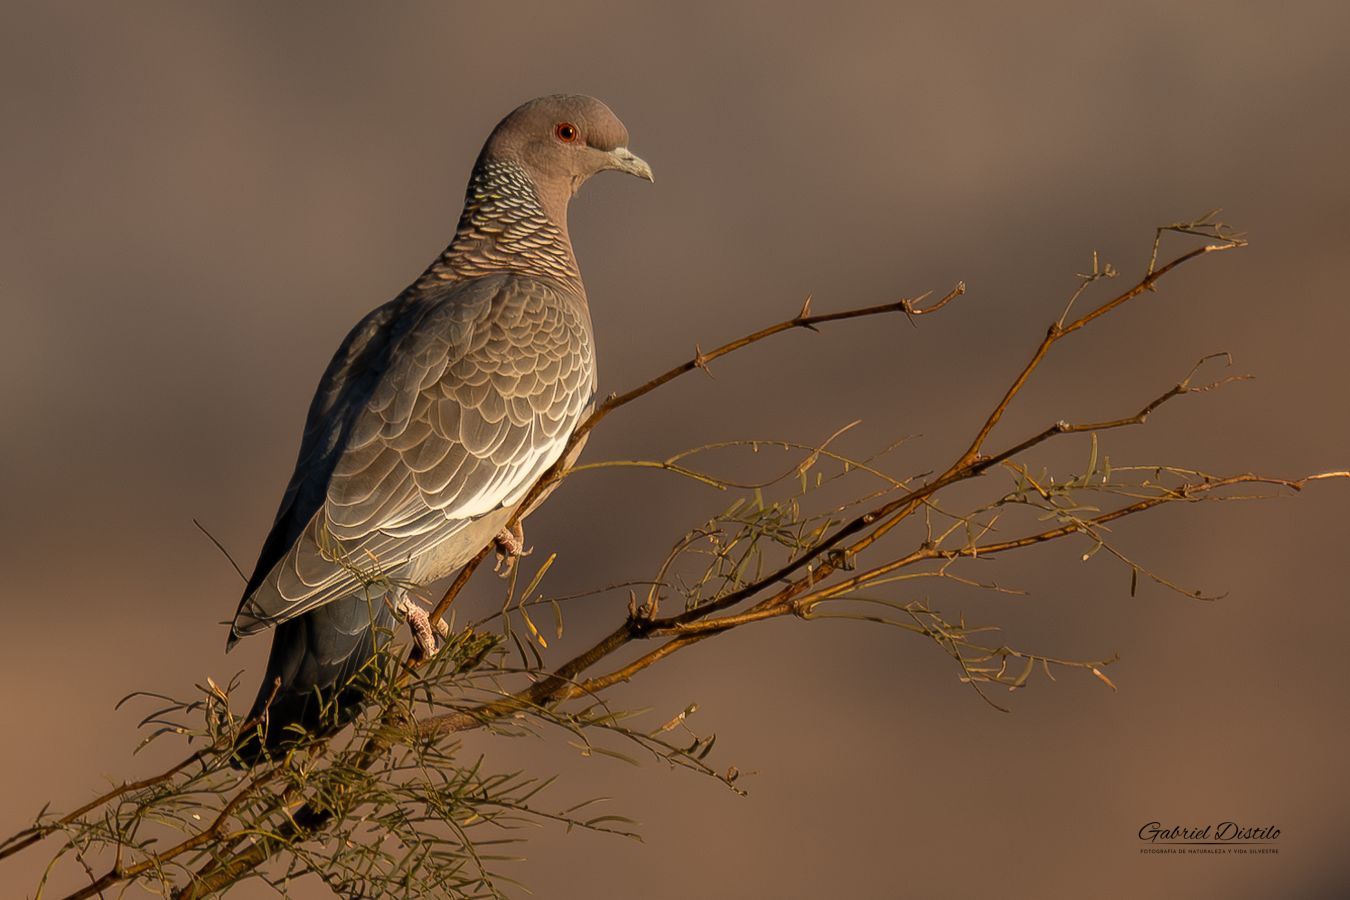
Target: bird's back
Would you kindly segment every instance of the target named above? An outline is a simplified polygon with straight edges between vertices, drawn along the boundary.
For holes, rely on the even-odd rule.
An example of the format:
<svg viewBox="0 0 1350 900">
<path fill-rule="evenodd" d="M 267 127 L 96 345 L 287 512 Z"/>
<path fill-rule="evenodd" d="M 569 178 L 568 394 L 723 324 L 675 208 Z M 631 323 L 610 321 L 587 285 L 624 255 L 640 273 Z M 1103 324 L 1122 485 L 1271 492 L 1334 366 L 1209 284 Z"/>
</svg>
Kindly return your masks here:
<svg viewBox="0 0 1350 900">
<path fill-rule="evenodd" d="M 589 315 L 581 290 L 551 279 L 505 273 L 419 286 L 366 316 L 349 335 L 326 370 L 310 410 L 296 467 L 235 619 L 233 633 L 240 636 L 277 624 L 368 585 L 381 594 L 383 587 L 431 581 L 465 562 L 496 534 L 535 479 L 555 461 L 595 392 L 595 363 Z"/>
</svg>

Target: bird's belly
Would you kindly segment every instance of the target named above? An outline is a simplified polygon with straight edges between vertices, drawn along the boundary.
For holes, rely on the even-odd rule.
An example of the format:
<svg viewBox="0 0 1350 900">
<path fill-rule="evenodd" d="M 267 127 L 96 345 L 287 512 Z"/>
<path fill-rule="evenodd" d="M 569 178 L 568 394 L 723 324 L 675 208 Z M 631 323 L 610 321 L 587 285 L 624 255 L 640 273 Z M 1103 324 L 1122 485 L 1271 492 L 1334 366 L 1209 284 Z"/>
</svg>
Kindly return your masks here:
<svg viewBox="0 0 1350 900">
<path fill-rule="evenodd" d="M 413 584 L 422 586 L 448 576 L 465 564 L 497 535 L 505 526 L 514 511 L 514 507 L 493 511 L 475 520 L 447 540 L 412 560 L 405 576 Z"/>
</svg>

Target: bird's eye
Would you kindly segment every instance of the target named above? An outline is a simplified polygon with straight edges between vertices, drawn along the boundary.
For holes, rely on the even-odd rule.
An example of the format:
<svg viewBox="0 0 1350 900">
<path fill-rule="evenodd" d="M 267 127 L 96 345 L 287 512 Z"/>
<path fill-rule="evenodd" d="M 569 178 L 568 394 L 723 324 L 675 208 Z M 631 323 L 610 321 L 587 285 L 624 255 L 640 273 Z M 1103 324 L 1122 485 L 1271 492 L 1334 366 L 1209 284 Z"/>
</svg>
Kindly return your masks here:
<svg viewBox="0 0 1350 900">
<path fill-rule="evenodd" d="M 555 127 L 555 134 L 558 139 L 565 143 L 572 143 L 578 138 L 578 130 L 575 125 L 569 122 L 560 122 Z"/>
</svg>

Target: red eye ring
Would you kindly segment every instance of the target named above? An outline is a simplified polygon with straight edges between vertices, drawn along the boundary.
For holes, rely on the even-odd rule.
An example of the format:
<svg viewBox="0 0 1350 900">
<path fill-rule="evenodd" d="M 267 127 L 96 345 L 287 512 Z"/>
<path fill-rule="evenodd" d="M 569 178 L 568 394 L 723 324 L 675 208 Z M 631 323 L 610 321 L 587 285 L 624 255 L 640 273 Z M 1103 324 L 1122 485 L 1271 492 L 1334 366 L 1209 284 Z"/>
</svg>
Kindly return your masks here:
<svg viewBox="0 0 1350 900">
<path fill-rule="evenodd" d="M 572 143 L 578 138 L 579 132 L 576 126 L 569 122 L 559 122 L 555 127 L 555 136 L 564 143 Z"/>
</svg>

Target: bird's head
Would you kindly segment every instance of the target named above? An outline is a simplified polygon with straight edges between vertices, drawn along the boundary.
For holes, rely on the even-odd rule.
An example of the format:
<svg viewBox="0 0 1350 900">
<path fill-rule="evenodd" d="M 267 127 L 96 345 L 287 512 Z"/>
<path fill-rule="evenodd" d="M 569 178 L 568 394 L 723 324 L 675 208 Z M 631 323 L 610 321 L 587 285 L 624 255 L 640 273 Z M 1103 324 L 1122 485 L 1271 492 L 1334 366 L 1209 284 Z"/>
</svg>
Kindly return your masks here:
<svg viewBox="0 0 1350 900">
<path fill-rule="evenodd" d="M 628 130 L 606 104 L 590 96 L 561 94 L 538 98 L 521 105 L 498 124 L 484 147 L 482 160 L 508 160 L 523 166 L 540 190 L 563 188 L 571 195 L 592 175 L 608 170 L 621 171 L 653 182 L 651 167 L 628 149 Z"/>
</svg>

